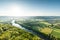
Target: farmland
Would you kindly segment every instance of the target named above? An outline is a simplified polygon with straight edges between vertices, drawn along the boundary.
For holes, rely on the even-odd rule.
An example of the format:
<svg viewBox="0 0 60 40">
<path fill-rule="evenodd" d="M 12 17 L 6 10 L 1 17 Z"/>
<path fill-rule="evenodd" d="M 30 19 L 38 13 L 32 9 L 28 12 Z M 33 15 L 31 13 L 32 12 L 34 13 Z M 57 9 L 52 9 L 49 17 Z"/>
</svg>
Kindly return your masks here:
<svg viewBox="0 0 60 40">
<path fill-rule="evenodd" d="M 19 19 L 15 19 L 16 18 L 14 17 L 9 17 L 5 19 L 7 20 L 5 21 L 4 19 L 3 22 L 1 18 L 0 25 L 0 39 L 2 40 L 6 39 L 7 40 L 14 40 L 12 39 L 17 40 L 15 39 L 20 40 L 20 39 L 23 40 L 38 40 L 36 39 L 41 40 L 60 40 L 60 21 L 57 19 L 55 18 L 58 18 L 58 17 L 52 17 L 54 18 L 50 17 L 29 17 L 26 19 L 25 20 L 26 16 L 25 18 L 21 18 L 15 17 L 17 18 Z M 16 25 L 14 27 L 11 23 L 12 20 L 15 20 L 15 24 L 18 24 L 22 26 L 21 27 L 26 29 L 28 30 L 26 30 L 16 27 Z M 14 19 L 11 19 L 10 21 L 10 19 L 7 21 L 8 18 L 14 18 Z M 54 19 L 55 19 L 56 19 L 55 21 Z M 59 18 L 60 19 L 60 16 Z M 52 19 L 51 20 L 51 18 L 52 18 Z M 12 33 L 11 34 L 11 32 L 12 32 Z M 17 37 L 16 38 L 16 36 L 17 36 Z"/>
</svg>

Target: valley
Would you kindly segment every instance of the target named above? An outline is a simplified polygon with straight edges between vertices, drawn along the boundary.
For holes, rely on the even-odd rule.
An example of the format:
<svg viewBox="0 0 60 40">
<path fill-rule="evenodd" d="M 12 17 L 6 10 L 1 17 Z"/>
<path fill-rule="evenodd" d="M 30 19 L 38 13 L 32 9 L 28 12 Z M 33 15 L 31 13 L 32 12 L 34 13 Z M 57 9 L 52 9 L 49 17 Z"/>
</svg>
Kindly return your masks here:
<svg viewBox="0 0 60 40">
<path fill-rule="evenodd" d="M 0 38 L 1 40 L 3 39 L 3 40 L 5 40 L 5 36 L 10 37 L 6 39 L 6 40 L 13 40 L 13 39 L 16 40 L 17 39 L 17 40 L 60 40 L 60 21 L 59 21 L 60 17 L 51 17 L 51 16 L 44 17 L 43 15 L 42 17 L 20 17 L 20 18 L 19 17 L 9 17 L 5 19 L 5 20 L 9 18 L 9 20 L 8 21 L 2 21 L 0 22 L 0 31 L 1 33 L 0 33 Z M 11 22 L 14 22 L 14 24 L 11 24 Z M 16 26 L 16 25 L 19 25 L 19 27 Z M 15 35 L 19 37 L 15 37 Z M 15 21 L 12 21 L 12 20 L 15 20 Z M 11 36 L 14 36 L 11 38 Z M 7 36 L 6 34 L 8 34 Z M 13 31 L 16 30 L 16 31 Z M 10 32 L 13 32 L 13 33 Z M 2 20 L 3 18 L 1 20 Z M 15 24 L 17 24 L 15 25 Z M 25 34 L 25 33 L 27 33 Z M 32 34 L 30 35 L 30 34 Z M 32 36 L 32 35 L 34 35 Z M 23 37 L 21 38 L 21 37 Z M 25 38 L 25 37 L 27 37 Z M 28 37 L 30 37 L 28 38 Z M 11 18 L 12 18 L 12 19 Z M 17 19 L 16 18 L 17 18 Z M 52 20 L 53 20 L 53 21 Z M 21 30 L 22 30 L 22 31 Z M 21 32 L 20 31 L 21 31 Z M 15 32 L 15 33 L 14 32 Z M 19 33 L 18 33 L 19 32 Z M 14 34 L 13 33 L 14 33 Z M 22 34 L 21 33 L 22 33 Z M 13 34 L 13 35 L 12 35 Z M 20 34 L 21 34 L 21 35 Z M 20 35 L 20 36 L 19 35 Z M 36 38 L 35 37 L 36 37 Z"/>
</svg>

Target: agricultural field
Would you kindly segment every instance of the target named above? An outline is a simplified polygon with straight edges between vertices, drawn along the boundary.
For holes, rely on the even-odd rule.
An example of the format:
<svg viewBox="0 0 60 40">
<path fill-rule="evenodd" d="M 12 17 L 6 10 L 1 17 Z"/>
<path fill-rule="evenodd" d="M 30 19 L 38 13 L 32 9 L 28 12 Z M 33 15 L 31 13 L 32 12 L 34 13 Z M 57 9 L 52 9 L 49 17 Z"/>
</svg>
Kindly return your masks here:
<svg viewBox="0 0 60 40">
<path fill-rule="evenodd" d="M 60 38 L 60 29 L 53 28 L 53 30 L 51 34 L 52 35 L 57 38 Z"/>
<path fill-rule="evenodd" d="M 51 28 L 47 27 L 44 28 L 43 29 L 42 27 L 41 32 L 48 35 L 49 34 L 51 34 L 52 30 Z"/>
<path fill-rule="evenodd" d="M 53 38 L 50 40 L 54 40 L 57 39 L 58 40 L 60 39 L 60 32 L 59 25 L 54 24 L 56 23 L 52 24 L 46 21 L 40 21 L 42 22 L 38 21 L 25 21 L 21 23 L 23 24 L 22 25 L 26 28 L 34 30 L 38 32 L 40 32 L 51 37 Z M 19 22 L 18 23 L 19 25 Z M 52 36 L 53 36 L 54 37 L 52 37 Z M 55 39 L 54 39 L 54 38 L 55 38 Z M 59 38 L 59 39 L 58 39 L 58 38 Z"/>
<path fill-rule="evenodd" d="M 28 18 L 28 19 L 26 19 L 24 18 L 22 19 L 22 18 L 19 18 L 17 17 L 18 19 L 15 19 L 14 17 L 11 17 L 14 18 L 14 19 L 12 19 L 7 21 L 7 18 L 6 18 L 6 21 L 3 20 L 4 21 L 0 20 L 1 22 L 0 22 L 0 40 L 60 40 L 60 24 L 58 20 L 54 20 L 55 18 L 53 18 L 53 21 L 52 20 L 47 20 L 51 18 L 47 17 L 47 19 L 46 19 L 46 17 L 44 18 L 43 16 L 42 18 L 40 16 L 39 19 L 36 19 L 38 17 L 34 18 L 33 16 L 32 18 Z M 51 17 L 52 18 L 52 17 Z M 41 18 L 41 19 L 40 19 Z M 21 19 L 21 20 L 20 19 Z M 19 26 L 19 27 L 18 27 Z"/>
</svg>

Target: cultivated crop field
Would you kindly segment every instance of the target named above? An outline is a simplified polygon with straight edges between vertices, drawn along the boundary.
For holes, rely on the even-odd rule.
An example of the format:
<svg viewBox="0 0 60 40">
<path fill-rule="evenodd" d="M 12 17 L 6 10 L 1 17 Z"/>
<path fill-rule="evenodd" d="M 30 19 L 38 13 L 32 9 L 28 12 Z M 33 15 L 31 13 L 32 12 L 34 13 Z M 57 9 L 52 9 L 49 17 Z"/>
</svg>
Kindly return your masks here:
<svg viewBox="0 0 60 40">
<path fill-rule="evenodd" d="M 44 17 L 39 17 L 39 19 L 37 19 L 38 17 L 37 18 L 34 18 L 33 17 L 29 19 L 28 19 L 29 17 L 26 19 L 25 18 L 23 20 L 21 20 L 22 18 L 19 18 L 17 17 L 18 19 L 16 19 L 15 18 L 11 20 L 6 21 L 5 20 L 3 21 L 1 20 L 1 22 L 0 22 L 0 38 L 1 40 L 5 40 L 6 39 L 6 40 L 60 40 L 60 24 L 58 20 L 54 20 L 54 19 L 57 19 L 53 17 L 53 19 L 52 20 L 48 20 L 49 19 L 52 18 L 52 17 L 49 18 L 48 16 L 46 20 L 46 17 L 44 18 Z M 16 25 L 19 25 L 19 27 L 17 27 Z M 7 17 L 6 20 L 7 20 Z M 15 24 L 13 25 L 13 24 Z M 41 19 L 40 18 L 41 18 Z M 60 18 L 59 19 L 60 19 Z M 36 19 L 37 19 L 37 20 Z M 14 21 L 15 20 L 15 21 Z M 53 21 L 52 20 L 53 20 Z M 58 21 L 58 22 L 57 22 Z M 13 23 L 12 23 L 13 22 Z"/>
<path fill-rule="evenodd" d="M 55 37 L 58 38 L 60 38 L 60 29 L 53 28 L 53 30 L 51 34 Z"/>
</svg>

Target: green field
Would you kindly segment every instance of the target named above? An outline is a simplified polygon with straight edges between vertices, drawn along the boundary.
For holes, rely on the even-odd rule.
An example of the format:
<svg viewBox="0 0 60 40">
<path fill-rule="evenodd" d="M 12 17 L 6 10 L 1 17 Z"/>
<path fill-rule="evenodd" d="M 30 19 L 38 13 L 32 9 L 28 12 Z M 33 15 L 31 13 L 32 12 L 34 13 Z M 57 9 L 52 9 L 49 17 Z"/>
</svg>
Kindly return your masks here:
<svg viewBox="0 0 60 40">
<path fill-rule="evenodd" d="M 51 34 L 55 37 L 58 38 L 60 38 L 60 29 L 53 28 L 53 30 Z"/>
<path fill-rule="evenodd" d="M 39 19 L 37 19 L 37 21 L 35 20 L 36 18 L 34 18 L 33 19 L 31 18 L 31 19 L 24 19 L 23 20 L 19 18 L 19 19 L 15 19 L 16 21 L 15 21 L 15 24 L 18 24 L 25 28 L 25 29 L 28 29 L 28 31 L 17 27 L 15 26 L 12 26 L 12 23 L 11 22 L 12 20 L 9 20 L 9 21 L 2 21 L 2 20 L 0 20 L 0 40 L 46 40 L 47 39 L 47 40 L 60 40 L 60 20 L 58 20 L 56 19 L 56 20 L 54 20 L 55 18 L 53 20 L 47 20 L 47 19 L 51 19 L 49 17 L 46 18 L 46 17 L 44 18 L 43 16 L 42 18 L 40 16 Z M 52 17 L 51 18 L 52 18 Z M 41 18 L 41 19 L 40 18 Z"/>
<path fill-rule="evenodd" d="M 36 31 L 44 33 L 46 35 L 47 35 L 51 36 L 52 40 L 56 40 L 54 39 L 60 40 L 56 38 L 60 38 L 60 31 L 59 26 L 55 25 L 55 23 L 53 24 L 49 23 L 45 21 L 40 21 L 42 22 L 38 21 L 33 21 L 29 20 L 31 21 L 25 21 L 21 23 L 25 26 L 25 28 L 31 29 L 30 28 Z M 17 22 L 20 24 L 18 21 Z M 52 36 L 53 36 L 53 37 L 52 38 Z"/>
</svg>

